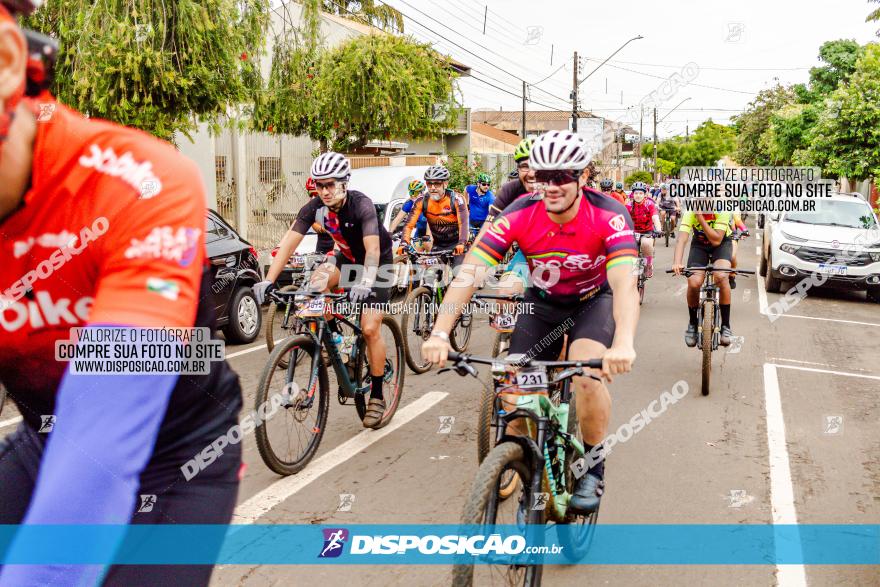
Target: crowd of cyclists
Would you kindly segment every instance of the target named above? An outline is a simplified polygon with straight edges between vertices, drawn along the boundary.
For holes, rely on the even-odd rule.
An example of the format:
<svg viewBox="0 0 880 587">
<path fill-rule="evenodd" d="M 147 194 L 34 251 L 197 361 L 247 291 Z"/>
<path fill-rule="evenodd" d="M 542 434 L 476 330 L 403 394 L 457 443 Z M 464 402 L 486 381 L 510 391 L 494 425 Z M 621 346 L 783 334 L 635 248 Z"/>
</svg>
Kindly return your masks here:
<svg viewBox="0 0 880 587">
<path fill-rule="evenodd" d="M 82 116 L 58 103 L 46 90 L 39 52 L 32 52 L 11 15 L 0 6 L 0 47 L 5 84 L 0 84 L 0 176 L 0 231 L 5 252 L 2 292 L 53 252 L 46 235 L 61 235 L 105 218 L 107 228 L 82 255 L 65 254 L 63 265 L 29 284 L 22 299 L 3 299 L 0 378 L 24 418 L 16 430 L 0 442 L 0 524 L 229 524 L 242 475 L 240 445 L 230 447 L 206 472 L 184 481 L 180 466 L 236 423 L 243 401 L 238 377 L 225 361 L 212 362 L 209 374 L 72 375 L 53 356 L 55 344 L 73 328 L 211 327 L 213 319 L 205 301 L 211 278 L 204 245 L 205 193 L 196 167 L 169 145 L 142 132 Z M 379 329 L 393 286 L 379 272 L 399 254 L 429 237 L 432 251 L 450 251 L 456 271 L 437 322 L 422 348 L 423 356 L 441 368 L 448 361 L 450 328 L 495 267 L 505 265 L 497 290 L 522 295 L 534 311 L 519 314 L 510 344 L 509 357 L 526 354 L 537 358 L 602 359 L 602 367 L 574 380 L 576 413 L 587 452 L 600 449 L 610 420 L 611 400 L 606 384 L 634 368 L 634 339 L 640 311 L 634 268 L 641 253 L 653 275 L 653 241 L 669 218 L 679 226 L 673 271 L 685 271 L 684 252 L 690 240 L 688 266 L 735 267 L 734 230 L 745 230 L 739 217 L 682 212 L 663 184 L 651 187 L 636 181 L 626 193 L 623 183 L 600 178 L 584 140 L 569 131 L 551 131 L 515 147 L 516 174 L 493 192 L 490 175 L 482 174 L 460 194 L 449 188 L 450 170 L 437 164 L 409 185 L 409 200 L 391 224 L 391 233 L 403 226 L 399 247 L 378 217 L 370 195 L 349 188 L 351 165 L 346 155 L 325 151 L 314 160 L 307 188 L 312 197 L 298 212 L 263 280 L 253 288 L 259 303 L 267 301 L 286 262 L 311 228 L 319 233 L 318 251 L 327 257 L 308 285 L 319 292 L 342 286 L 358 309 L 370 367 L 370 391 L 362 426 L 376 428 L 385 410 L 382 368 L 387 350 Z M 13 565 L 2 569 L 2 584 L 208 584 L 212 565 L 94 565 Z M 570 506 L 578 512 L 596 511 L 604 491 L 604 458 L 579 477 Z M 156 227 L 194 237 L 183 262 L 173 243 L 131 254 L 128 244 L 148 238 Z M 686 345 L 694 345 L 696 300 L 703 275 L 693 271 L 688 280 Z M 722 344 L 730 344 L 730 281 L 720 272 Z M 149 194 L 132 179 L 131 166 L 151 170 Z M 159 495 L 155 509 L 141 512 L 136 501 L 139 494 Z M 41 433 L 46 413 L 56 416 L 51 434 Z M 565 335 L 535 349 L 563 324 Z M 47 103 L 54 106 L 51 122 L 39 115 Z"/>
</svg>

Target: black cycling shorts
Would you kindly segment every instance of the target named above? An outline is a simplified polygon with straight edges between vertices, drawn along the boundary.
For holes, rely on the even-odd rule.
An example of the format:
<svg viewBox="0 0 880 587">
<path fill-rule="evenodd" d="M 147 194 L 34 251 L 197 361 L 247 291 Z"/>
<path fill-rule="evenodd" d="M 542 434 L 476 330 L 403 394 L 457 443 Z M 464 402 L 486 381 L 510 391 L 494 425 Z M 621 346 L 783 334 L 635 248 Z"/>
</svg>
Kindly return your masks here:
<svg viewBox="0 0 880 587">
<path fill-rule="evenodd" d="M 137 495 L 156 495 L 156 500 L 150 512 L 137 512 L 141 509 L 140 498 L 136 500 L 130 524 L 229 524 L 236 504 L 239 484 L 239 471 L 241 463 L 241 443 L 225 446 L 221 456 L 187 482 L 181 471 L 181 466 L 215 440 L 216 436 L 201 438 L 158 462 L 151 460 L 141 474 Z M 0 524 L 20 524 L 24 518 L 33 493 L 47 436 L 36 432 L 29 424 L 22 422 L 15 431 L 0 442 Z M 112 565 L 103 581 L 103 586 L 162 585 L 208 586 L 213 569 L 213 565 Z M 209 546 L 219 553 L 223 539 Z M 235 425 L 235 420 L 230 420 L 230 426 Z"/>
<path fill-rule="evenodd" d="M 562 348 L 563 334 L 567 334 L 569 347 L 575 339 L 588 339 L 596 341 L 609 348 L 613 341 L 615 329 L 612 292 L 606 287 L 586 301 L 573 305 L 563 305 L 540 298 L 530 288 L 526 290 L 523 302 L 524 310 L 518 317 L 512 335 L 509 355 L 524 354 L 535 360 L 556 360 Z"/>
<path fill-rule="evenodd" d="M 692 240 L 687 265 L 687 267 L 704 266 L 719 260 L 723 260 L 732 261 L 732 239 L 726 236 L 719 245 L 713 246 L 709 243 L 705 243 L 697 239 Z"/>
</svg>

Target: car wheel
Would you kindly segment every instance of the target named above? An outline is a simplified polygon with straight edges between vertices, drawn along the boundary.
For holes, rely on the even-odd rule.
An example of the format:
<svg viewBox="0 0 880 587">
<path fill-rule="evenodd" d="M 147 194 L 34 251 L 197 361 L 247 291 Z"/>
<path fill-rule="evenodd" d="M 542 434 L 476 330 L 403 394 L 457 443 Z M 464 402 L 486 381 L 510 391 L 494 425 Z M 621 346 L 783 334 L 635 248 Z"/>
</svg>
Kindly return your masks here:
<svg viewBox="0 0 880 587">
<path fill-rule="evenodd" d="M 772 264 L 771 259 L 768 257 L 764 263 L 766 263 L 766 270 L 764 274 L 764 282 L 766 291 L 772 293 L 780 293 L 782 285 L 781 280 L 773 276 Z"/>
<path fill-rule="evenodd" d="M 239 288 L 235 293 L 228 307 L 228 324 L 224 327 L 223 331 L 228 341 L 238 343 L 249 343 L 256 339 L 260 331 L 262 318 L 262 314 L 252 289 L 248 286 Z"/>
<path fill-rule="evenodd" d="M 867 291 L 866 290 L 868 300 L 876 303 L 880 303 L 880 286 L 868 286 Z"/>
</svg>

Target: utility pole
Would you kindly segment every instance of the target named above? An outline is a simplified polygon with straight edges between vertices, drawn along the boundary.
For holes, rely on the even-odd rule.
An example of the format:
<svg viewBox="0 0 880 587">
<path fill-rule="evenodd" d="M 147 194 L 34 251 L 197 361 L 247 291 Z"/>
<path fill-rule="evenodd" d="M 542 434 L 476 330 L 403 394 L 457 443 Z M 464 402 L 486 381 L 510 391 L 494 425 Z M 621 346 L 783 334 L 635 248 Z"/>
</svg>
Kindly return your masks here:
<svg viewBox="0 0 880 587">
<path fill-rule="evenodd" d="M 688 124 L 686 126 L 686 142 L 689 142 L 689 121 Z"/>
<path fill-rule="evenodd" d="M 652 182 L 656 182 L 657 178 L 657 109 L 655 106 L 654 110 L 653 135 L 653 178 Z"/>
<path fill-rule="evenodd" d="M 551 66 L 553 65 L 554 49 L 554 44 L 551 44 L 550 67 Z"/>
<path fill-rule="evenodd" d="M 639 139 L 639 149 L 638 168 L 641 172 L 642 168 L 642 159 L 643 137 L 643 119 L 644 109 L 643 104 L 640 104 L 640 116 Z"/>
<path fill-rule="evenodd" d="M 578 129 L 577 125 L 578 115 L 578 54 L 575 50 L 573 61 L 573 88 L 571 97 L 572 101 L 572 130 L 576 133 Z"/>
<path fill-rule="evenodd" d="M 488 11 L 488 7 L 486 4 L 484 12 L 484 14 L 483 35 L 487 34 L 486 33 L 487 15 Z"/>
<path fill-rule="evenodd" d="M 526 94 L 527 88 L 526 83 L 524 80 L 522 83 L 522 118 L 521 135 L 521 139 L 526 139 Z"/>
<path fill-rule="evenodd" d="M 618 128 L 616 132 L 617 136 L 617 159 L 618 175 L 621 179 L 623 178 L 622 169 L 621 157 L 622 135 L 622 128 Z"/>
</svg>

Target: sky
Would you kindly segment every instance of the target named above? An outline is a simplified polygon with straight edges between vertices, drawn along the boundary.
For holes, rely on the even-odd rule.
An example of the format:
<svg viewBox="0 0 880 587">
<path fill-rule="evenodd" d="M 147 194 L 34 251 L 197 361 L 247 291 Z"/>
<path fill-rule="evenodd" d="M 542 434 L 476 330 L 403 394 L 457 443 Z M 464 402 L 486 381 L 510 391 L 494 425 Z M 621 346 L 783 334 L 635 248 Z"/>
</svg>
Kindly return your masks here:
<svg viewBox="0 0 880 587">
<path fill-rule="evenodd" d="M 581 79 L 630 39 L 640 35 L 645 38 L 631 42 L 579 86 L 581 108 L 604 118 L 638 120 L 639 102 L 646 107 L 644 134 L 650 135 L 651 109 L 657 102 L 660 138 L 691 132 L 708 117 L 723 124 L 746 107 L 759 91 L 779 83 L 788 84 L 807 81 L 809 68 L 820 64 L 817 51 L 823 42 L 843 38 L 854 39 L 861 44 L 880 41 L 875 35 L 880 23 L 864 23 L 866 15 L 878 5 L 862 0 L 837 0 L 833 2 L 801 2 L 774 0 L 740 0 L 736 3 L 711 0 L 637 0 L 598 3 L 579 0 L 383 0 L 405 15 L 405 32 L 473 68 L 473 77 L 459 80 L 464 105 L 473 109 L 521 110 L 522 81 L 529 83 L 529 110 L 570 109 L 574 50 L 582 59 Z M 653 99 L 649 96 L 665 83 L 667 91 Z M 484 14 L 487 6 L 486 31 L 483 35 Z"/>
</svg>

